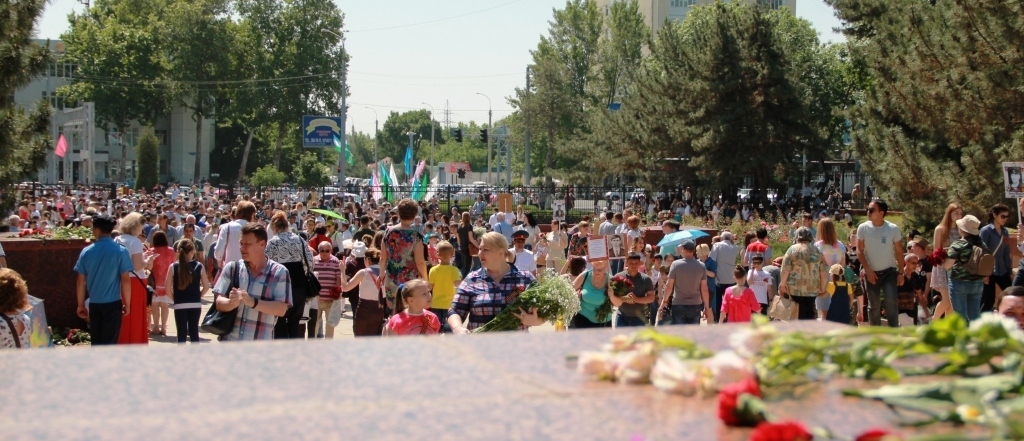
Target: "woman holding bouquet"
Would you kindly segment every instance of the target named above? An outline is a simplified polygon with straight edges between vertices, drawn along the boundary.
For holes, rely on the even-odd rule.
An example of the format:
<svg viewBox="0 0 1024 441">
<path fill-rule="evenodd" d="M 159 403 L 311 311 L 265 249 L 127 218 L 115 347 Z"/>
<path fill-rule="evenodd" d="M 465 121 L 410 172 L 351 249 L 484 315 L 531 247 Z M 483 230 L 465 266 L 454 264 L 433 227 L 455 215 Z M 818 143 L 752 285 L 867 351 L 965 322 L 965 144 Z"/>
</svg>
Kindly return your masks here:
<svg viewBox="0 0 1024 441">
<path fill-rule="evenodd" d="M 479 256 L 482 267 L 466 276 L 457 290 L 449 312 L 448 323 L 454 334 L 468 334 L 472 330 L 487 324 L 504 309 L 507 304 L 537 281 L 533 275 L 519 270 L 508 262 L 514 258 L 509 249 L 509 244 L 502 234 L 490 231 L 480 238 Z M 539 317 L 535 309 L 528 311 L 521 311 L 512 314 L 522 322 L 522 329 L 543 324 L 544 320 Z"/>
<path fill-rule="evenodd" d="M 584 271 L 574 278 L 573 287 L 580 293 L 581 303 L 580 311 L 573 318 L 571 322 L 571 328 L 598 328 L 609 327 L 611 322 L 611 314 L 610 305 L 606 310 L 602 310 L 602 306 L 608 301 L 608 282 L 610 278 L 608 274 L 608 261 L 593 262 L 593 269 Z M 581 260 L 583 258 L 574 258 L 573 260 Z"/>
</svg>

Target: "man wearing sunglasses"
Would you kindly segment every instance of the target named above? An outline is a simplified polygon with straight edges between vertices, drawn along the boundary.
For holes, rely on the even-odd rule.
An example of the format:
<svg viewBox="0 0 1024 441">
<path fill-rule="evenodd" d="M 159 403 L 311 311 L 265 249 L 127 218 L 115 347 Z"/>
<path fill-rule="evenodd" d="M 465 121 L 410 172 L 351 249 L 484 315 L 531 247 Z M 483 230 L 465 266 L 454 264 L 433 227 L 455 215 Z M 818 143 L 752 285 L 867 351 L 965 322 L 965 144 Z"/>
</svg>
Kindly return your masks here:
<svg viewBox="0 0 1024 441">
<path fill-rule="evenodd" d="M 995 262 L 993 273 L 984 285 L 981 301 L 981 312 L 989 312 L 993 311 L 998 299 L 1004 290 L 1011 285 L 1012 271 L 1010 251 L 1008 246 L 1009 240 L 1009 234 L 1005 226 L 1010 214 L 1010 208 L 1003 204 L 998 204 L 989 209 L 989 224 L 982 228 L 979 235 L 981 239 L 990 250 L 995 250 L 993 254 Z"/>
<path fill-rule="evenodd" d="M 857 251 L 867 282 L 868 312 L 870 325 L 878 327 L 881 323 L 881 293 L 884 292 L 886 316 L 889 327 L 898 327 L 897 287 L 904 284 L 904 250 L 902 244 L 902 234 L 899 227 L 884 219 L 889 207 L 884 201 L 874 200 L 868 206 L 867 213 L 869 219 L 861 224 L 857 230 Z M 858 321 L 863 321 L 863 311 L 857 311 Z"/>
</svg>

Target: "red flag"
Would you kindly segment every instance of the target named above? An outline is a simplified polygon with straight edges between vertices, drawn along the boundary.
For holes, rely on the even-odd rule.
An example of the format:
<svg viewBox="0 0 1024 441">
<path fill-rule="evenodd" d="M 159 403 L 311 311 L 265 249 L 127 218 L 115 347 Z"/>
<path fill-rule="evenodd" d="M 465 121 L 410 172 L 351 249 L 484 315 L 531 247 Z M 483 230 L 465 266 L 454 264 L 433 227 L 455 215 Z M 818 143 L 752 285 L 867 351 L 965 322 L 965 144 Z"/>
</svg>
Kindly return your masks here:
<svg viewBox="0 0 1024 441">
<path fill-rule="evenodd" d="M 60 134 L 54 151 L 55 155 L 59 157 L 64 158 L 67 150 L 67 144 L 66 140 L 62 134 Z"/>
</svg>

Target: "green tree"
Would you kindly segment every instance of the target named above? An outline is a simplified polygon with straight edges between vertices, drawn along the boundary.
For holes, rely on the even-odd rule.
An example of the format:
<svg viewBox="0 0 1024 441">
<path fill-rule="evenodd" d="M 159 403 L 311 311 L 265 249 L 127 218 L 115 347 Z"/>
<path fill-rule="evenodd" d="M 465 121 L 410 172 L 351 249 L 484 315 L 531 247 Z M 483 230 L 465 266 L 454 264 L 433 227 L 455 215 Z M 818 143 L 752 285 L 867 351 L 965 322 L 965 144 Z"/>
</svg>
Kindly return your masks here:
<svg viewBox="0 0 1024 441">
<path fill-rule="evenodd" d="M 138 165 L 135 183 L 135 189 L 148 189 L 152 188 L 158 184 L 159 172 L 159 141 L 151 127 L 144 127 L 137 145 L 137 151 Z"/>
<path fill-rule="evenodd" d="M 296 185 L 301 188 L 308 189 L 314 189 L 326 186 L 330 184 L 331 169 L 322 163 L 320 161 L 315 153 L 310 152 L 303 155 L 299 161 L 293 173 Z"/>
<path fill-rule="evenodd" d="M 342 42 L 336 35 L 322 31 L 342 32 L 344 16 L 332 0 L 301 0 L 285 2 L 278 0 L 273 0 L 273 4 L 251 14 L 259 30 L 264 45 L 271 48 L 267 64 L 273 67 L 273 74 L 264 78 L 293 78 L 289 81 L 278 81 L 267 85 L 270 117 L 277 127 L 272 162 L 277 167 L 282 167 L 282 156 L 286 137 L 290 134 L 297 136 L 299 132 L 290 130 L 300 125 L 302 115 L 336 115 L 340 113 L 341 89 L 341 72 L 349 54 L 342 52 Z M 243 0 L 241 4 L 251 4 L 256 0 Z"/>
<path fill-rule="evenodd" d="M 509 97 L 509 102 L 518 110 L 525 112 L 529 118 L 522 123 L 529 123 L 535 135 L 533 147 L 544 151 L 543 171 L 547 185 L 551 185 L 553 175 L 563 175 L 576 168 L 579 162 L 564 154 L 564 147 L 577 132 L 587 133 L 585 111 L 589 107 L 597 105 L 600 101 L 588 83 L 599 76 L 594 74 L 599 62 L 599 41 L 604 21 L 594 0 L 569 0 L 563 9 L 554 11 L 547 36 L 542 36 L 537 48 L 531 52 L 533 60 L 530 90 L 517 89 L 514 97 Z M 513 133 L 519 132 L 521 127 L 513 127 Z"/>
<path fill-rule="evenodd" d="M 426 158 L 429 154 L 429 147 L 421 149 L 417 147 L 421 140 L 429 146 L 431 134 L 431 122 L 434 126 L 435 147 L 446 142 L 446 133 L 437 121 L 431 121 L 429 110 L 424 109 L 404 112 L 400 114 L 394 111 L 390 112 L 381 129 L 378 149 L 380 158 L 391 157 L 396 164 L 402 163 L 409 140 L 408 132 L 414 132 L 414 156 L 420 158 Z M 424 150 L 427 156 L 422 155 Z"/>
<path fill-rule="evenodd" d="M 0 165 L 0 189 L 7 189 L 44 165 L 51 142 L 49 135 L 49 122 L 52 112 L 45 100 L 41 101 L 32 109 L 19 109 L 11 99 L 15 91 L 25 86 L 36 76 L 44 72 L 47 64 L 53 61 L 49 48 L 31 42 L 33 35 L 37 33 L 36 24 L 46 3 L 42 0 L 25 1 L 0 3 Z M 3 208 L 10 209 L 15 202 L 12 196 L 3 199 Z M 3 191 L 4 195 L 12 195 L 14 192 Z"/>
<path fill-rule="evenodd" d="M 67 49 L 61 61 L 76 65 L 76 70 L 70 84 L 58 91 L 67 96 L 69 100 L 94 102 L 96 123 L 100 126 L 123 133 L 134 119 L 144 124 L 153 124 L 157 118 L 166 114 L 172 99 L 171 94 L 160 81 L 165 70 L 160 55 L 162 46 L 157 29 L 167 2 L 163 0 L 110 0 L 100 2 L 80 13 L 72 13 L 69 18 L 69 28 L 61 37 Z M 128 144 L 121 142 L 121 159 L 127 158 Z M 125 180 L 126 167 L 121 167 L 121 180 Z"/>
<path fill-rule="evenodd" d="M 196 123 L 196 133 L 193 180 L 198 183 L 202 178 L 202 135 L 203 119 L 213 116 L 216 106 L 216 88 L 210 86 L 230 71 L 230 58 L 225 56 L 233 45 L 233 35 L 230 31 L 227 0 L 176 0 L 168 7 L 164 19 L 166 23 L 162 30 L 164 63 L 168 66 L 164 75 L 174 85 L 173 89 L 179 104 L 191 110 L 193 119 Z"/>
<path fill-rule="evenodd" d="M 281 185 L 286 179 L 286 175 L 272 166 L 268 165 L 259 168 L 253 173 L 249 179 L 249 184 L 259 187 L 272 187 Z"/>
<path fill-rule="evenodd" d="M 896 201 L 892 204 L 928 223 L 937 223 L 949 201 L 963 204 L 966 210 L 979 214 L 995 203 L 1005 202 L 1000 162 L 1024 160 L 1024 135 L 1020 123 L 1024 115 L 1024 74 L 1019 67 L 1024 56 L 1024 20 L 1016 3 L 996 1 L 909 0 L 896 2 L 876 0 L 829 0 L 842 20 L 853 60 L 868 86 L 857 105 L 847 114 L 854 125 L 853 145 L 863 169 L 871 175 L 877 195 Z"/>
<path fill-rule="evenodd" d="M 645 61 L 635 84 L 619 112 L 605 112 L 600 132 L 609 136 L 593 140 L 599 149 L 606 148 L 614 153 L 620 172 L 636 171 L 648 179 L 661 179 L 679 182 L 679 176 L 693 176 L 707 188 L 723 190 L 737 186 L 749 175 L 757 187 L 770 187 L 774 183 L 776 164 L 789 162 L 805 149 L 811 157 L 822 157 L 827 143 L 823 138 L 822 118 L 817 118 L 811 108 L 814 91 L 803 76 L 807 62 L 820 55 L 821 48 L 808 22 L 791 18 L 789 11 L 770 11 L 750 4 L 718 4 L 695 8 L 682 23 L 663 26 L 653 44 L 651 57 Z M 821 110 L 830 116 L 833 110 L 830 105 Z"/>
</svg>

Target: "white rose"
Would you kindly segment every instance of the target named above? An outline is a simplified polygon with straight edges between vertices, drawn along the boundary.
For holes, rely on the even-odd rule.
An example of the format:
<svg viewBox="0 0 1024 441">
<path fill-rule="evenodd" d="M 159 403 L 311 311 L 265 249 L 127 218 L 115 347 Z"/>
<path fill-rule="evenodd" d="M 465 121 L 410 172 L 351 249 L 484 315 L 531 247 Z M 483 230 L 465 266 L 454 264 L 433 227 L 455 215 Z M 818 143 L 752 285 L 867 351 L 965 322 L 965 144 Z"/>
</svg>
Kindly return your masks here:
<svg viewBox="0 0 1024 441">
<path fill-rule="evenodd" d="M 617 353 L 617 361 L 614 374 L 615 378 L 621 383 L 634 384 L 646 383 L 650 381 L 650 373 L 655 361 L 655 354 L 652 348 L 642 347 L 637 350 Z"/>
<path fill-rule="evenodd" d="M 751 358 L 757 354 L 767 343 L 776 337 L 777 333 L 776 329 L 768 324 L 754 328 L 744 328 L 729 335 L 729 341 L 730 346 L 739 355 L 744 358 Z"/>
<path fill-rule="evenodd" d="M 657 359 L 651 371 L 650 376 L 651 381 L 656 388 L 663 391 L 680 394 L 687 396 L 694 396 L 697 392 L 697 383 L 699 376 L 700 363 L 696 361 L 680 359 L 675 352 L 668 351 L 661 354 Z"/>
<path fill-rule="evenodd" d="M 607 352 L 599 351 L 585 351 L 580 353 L 577 362 L 577 369 L 580 374 L 599 379 L 606 379 L 610 378 L 614 370 L 614 361 L 615 355 Z"/>
<path fill-rule="evenodd" d="M 972 331 L 976 333 L 987 327 L 993 327 L 1002 328 L 1008 333 L 1009 337 L 1024 343 L 1024 331 L 1021 330 L 1019 324 L 1012 318 L 999 314 L 990 312 L 981 315 L 978 319 L 971 322 L 969 328 Z"/>
<path fill-rule="evenodd" d="M 620 334 L 613 337 L 610 342 L 604 345 L 603 349 L 608 352 L 616 352 L 625 351 L 631 349 L 630 340 L 629 336 Z"/>
<path fill-rule="evenodd" d="M 749 362 L 741 357 L 734 351 L 727 350 L 716 353 L 714 356 L 703 361 L 701 372 L 700 390 L 703 392 L 716 392 L 725 386 L 742 381 L 753 374 L 753 370 Z"/>
</svg>

